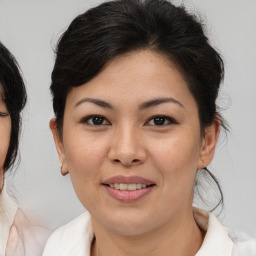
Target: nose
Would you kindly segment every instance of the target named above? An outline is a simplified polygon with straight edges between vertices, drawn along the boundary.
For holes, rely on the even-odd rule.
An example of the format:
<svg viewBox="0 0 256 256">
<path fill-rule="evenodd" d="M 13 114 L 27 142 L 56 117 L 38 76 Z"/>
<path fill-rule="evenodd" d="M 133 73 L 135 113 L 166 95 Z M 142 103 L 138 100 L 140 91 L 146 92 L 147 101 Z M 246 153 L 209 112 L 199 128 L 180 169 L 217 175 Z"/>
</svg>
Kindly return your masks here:
<svg viewBox="0 0 256 256">
<path fill-rule="evenodd" d="M 122 127 L 116 129 L 114 133 L 113 139 L 111 143 L 111 146 L 108 153 L 108 157 L 110 161 L 116 164 L 117 163 L 122 164 L 122 165 L 127 167 L 139 165 L 145 162 L 147 156 L 145 148 L 143 145 L 142 137 L 139 131 L 136 130 L 136 128 L 128 127 L 127 126 L 122 128 Z"/>
</svg>

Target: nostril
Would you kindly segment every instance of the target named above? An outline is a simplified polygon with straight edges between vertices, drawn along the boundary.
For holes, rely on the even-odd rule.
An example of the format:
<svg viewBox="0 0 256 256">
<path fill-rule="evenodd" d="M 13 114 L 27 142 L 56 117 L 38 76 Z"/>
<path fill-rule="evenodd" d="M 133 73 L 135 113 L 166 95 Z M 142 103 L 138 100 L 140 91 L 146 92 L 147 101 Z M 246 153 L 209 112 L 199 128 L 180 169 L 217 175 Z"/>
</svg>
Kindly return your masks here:
<svg viewBox="0 0 256 256">
<path fill-rule="evenodd" d="M 140 160 L 138 159 L 133 159 L 132 161 L 128 161 L 128 163 L 125 162 L 127 161 L 122 161 L 118 159 L 117 159 L 112 160 L 116 163 L 132 164 L 136 164 L 140 162 Z"/>
</svg>

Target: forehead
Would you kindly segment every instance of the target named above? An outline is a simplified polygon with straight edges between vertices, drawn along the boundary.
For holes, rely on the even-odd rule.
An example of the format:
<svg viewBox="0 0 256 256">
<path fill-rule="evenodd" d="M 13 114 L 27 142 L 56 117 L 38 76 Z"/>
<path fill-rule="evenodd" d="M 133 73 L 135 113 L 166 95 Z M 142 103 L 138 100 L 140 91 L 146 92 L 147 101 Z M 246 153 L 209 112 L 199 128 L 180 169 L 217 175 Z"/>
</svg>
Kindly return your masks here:
<svg viewBox="0 0 256 256">
<path fill-rule="evenodd" d="M 187 84 L 175 64 L 166 59 L 165 57 L 157 53 L 147 50 L 143 51 L 133 52 L 119 56 L 110 61 L 102 71 L 90 81 L 83 85 L 72 89 L 68 96 L 68 101 L 76 101 L 86 96 L 94 96 L 100 98 L 117 99 L 120 105 L 123 99 L 128 99 L 130 102 L 136 99 L 147 100 L 158 97 L 163 97 L 167 95 L 179 98 L 184 98 L 184 96 L 191 97 Z"/>
</svg>

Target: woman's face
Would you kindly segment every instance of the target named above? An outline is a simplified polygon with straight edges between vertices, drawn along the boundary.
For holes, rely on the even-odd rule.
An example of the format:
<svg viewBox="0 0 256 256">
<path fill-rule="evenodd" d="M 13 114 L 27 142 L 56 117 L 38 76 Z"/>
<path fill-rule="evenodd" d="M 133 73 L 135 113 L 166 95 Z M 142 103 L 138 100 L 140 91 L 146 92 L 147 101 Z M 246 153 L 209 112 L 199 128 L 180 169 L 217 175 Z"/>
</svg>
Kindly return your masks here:
<svg viewBox="0 0 256 256">
<path fill-rule="evenodd" d="M 4 175 L 4 164 L 7 153 L 9 147 L 11 130 L 11 120 L 5 104 L 3 99 L 4 95 L 3 87 L 0 84 L 0 142 L 1 140 L 0 147 L 0 192 L 1 190 L 3 185 Z"/>
<path fill-rule="evenodd" d="M 57 136 L 55 120 L 51 120 L 50 125 L 52 129 L 62 165 L 62 174 L 69 172 L 76 194 L 86 209 L 91 213 L 93 222 L 122 234 L 136 235 L 168 225 L 174 225 L 191 214 L 194 182 L 196 170 L 209 164 L 212 158 L 218 134 L 219 125 L 215 123 L 207 129 L 205 135 L 201 136 L 197 104 L 189 91 L 186 83 L 175 65 L 167 60 L 163 56 L 148 50 L 129 53 L 113 59 L 100 74 L 86 84 L 72 89 L 67 98 L 65 108 L 62 140 Z"/>
</svg>

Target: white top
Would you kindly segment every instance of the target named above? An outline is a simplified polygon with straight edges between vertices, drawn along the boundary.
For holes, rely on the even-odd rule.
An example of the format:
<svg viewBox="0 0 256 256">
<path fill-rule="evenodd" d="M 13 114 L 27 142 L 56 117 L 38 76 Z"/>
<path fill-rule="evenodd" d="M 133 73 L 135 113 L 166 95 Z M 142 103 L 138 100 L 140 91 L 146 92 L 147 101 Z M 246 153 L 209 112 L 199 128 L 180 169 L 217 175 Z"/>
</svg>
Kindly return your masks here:
<svg viewBox="0 0 256 256">
<path fill-rule="evenodd" d="M 0 256 L 4 256 L 7 242 L 9 234 L 9 230 L 12 224 L 18 208 L 16 203 L 10 198 L 6 191 L 5 187 L 5 185 L 0 193 Z"/>
<path fill-rule="evenodd" d="M 256 256 L 256 241 L 243 234 L 236 234 L 224 228 L 213 214 L 194 208 L 194 216 L 196 221 L 200 228 L 206 231 L 206 235 L 200 249 L 195 256 Z M 46 245 L 43 256 L 90 256 L 90 251 L 91 243 L 94 237 L 94 234 L 90 214 L 87 211 L 72 221 L 56 230 L 50 237 Z"/>
</svg>

